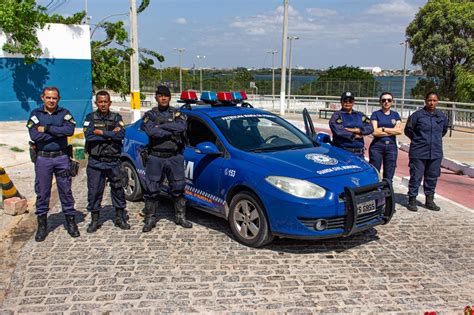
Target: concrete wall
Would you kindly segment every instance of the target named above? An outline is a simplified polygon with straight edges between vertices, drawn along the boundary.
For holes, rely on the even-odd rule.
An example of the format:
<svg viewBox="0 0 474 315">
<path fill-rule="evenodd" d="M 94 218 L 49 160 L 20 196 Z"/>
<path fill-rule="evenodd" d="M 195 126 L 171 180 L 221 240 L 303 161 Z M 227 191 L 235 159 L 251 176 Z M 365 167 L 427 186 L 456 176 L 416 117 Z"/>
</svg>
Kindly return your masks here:
<svg viewBox="0 0 474 315">
<path fill-rule="evenodd" d="M 36 63 L 29 65 L 24 64 L 23 56 L 9 54 L 0 50 L 0 121 L 11 121 L 26 120 L 33 109 L 42 105 L 40 95 L 43 88 L 47 86 L 55 86 L 59 88 L 61 93 L 60 106 L 68 108 L 72 113 L 80 128 L 86 114 L 92 110 L 92 83 L 90 37 L 89 25 L 74 25 L 50 24 L 44 29 L 37 32 L 43 54 Z M 0 29 L 0 49 L 8 37 Z"/>
</svg>

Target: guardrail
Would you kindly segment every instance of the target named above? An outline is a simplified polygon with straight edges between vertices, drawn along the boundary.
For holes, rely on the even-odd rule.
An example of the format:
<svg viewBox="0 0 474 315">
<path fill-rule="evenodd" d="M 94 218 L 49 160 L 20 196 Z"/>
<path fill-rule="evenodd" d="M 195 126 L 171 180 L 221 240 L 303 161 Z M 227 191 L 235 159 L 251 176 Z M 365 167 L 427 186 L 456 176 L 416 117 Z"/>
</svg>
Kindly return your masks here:
<svg viewBox="0 0 474 315">
<path fill-rule="evenodd" d="M 286 112 L 301 112 L 304 108 L 313 113 L 317 113 L 321 110 L 333 109 L 336 110 L 340 108 L 340 96 L 305 96 L 296 95 L 286 102 L 287 107 Z M 437 108 L 445 112 L 450 121 L 450 125 L 454 127 L 474 128 L 474 104 L 470 103 L 450 102 L 440 101 Z M 415 111 L 424 107 L 424 100 L 410 99 L 396 99 L 392 107 L 399 113 L 404 121 Z M 280 111 L 280 100 L 276 97 L 274 98 L 270 95 L 249 95 L 249 101 L 256 107 L 263 108 L 267 110 L 276 111 Z M 355 110 L 363 112 L 369 116 L 373 112 L 381 108 L 377 98 L 369 98 L 357 97 L 354 106 Z"/>
</svg>

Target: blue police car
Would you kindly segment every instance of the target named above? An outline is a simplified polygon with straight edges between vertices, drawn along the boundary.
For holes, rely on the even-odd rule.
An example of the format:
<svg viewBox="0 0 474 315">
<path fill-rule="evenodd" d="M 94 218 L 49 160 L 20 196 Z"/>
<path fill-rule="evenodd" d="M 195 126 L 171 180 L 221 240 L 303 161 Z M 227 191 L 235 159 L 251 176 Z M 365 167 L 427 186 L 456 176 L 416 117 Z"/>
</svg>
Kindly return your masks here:
<svg viewBox="0 0 474 315">
<path fill-rule="evenodd" d="M 185 194 L 188 205 L 227 219 L 234 236 L 240 242 L 248 246 L 257 247 L 270 243 L 275 236 L 292 238 L 315 239 L 348 236 L 378 225 L 388 224 L 394 212 L 394 195 L 390 182 L 380 179 L 378 172 L 361 158 L 331 145 L 329 135 L 316 133 L 308 111 L 304 112 L 306 134 L 284 119 L 267 111 L 256 109 L 242 101 L 242 94 L 238 92 L 228 93 L 203 92 L 199 104 L 189 104 L 197 101 L 196 94 L 187 92 L 181 111 L 188 116 L 187 136 L 188 142 L 184 152 L 186 180 Z M 142 195 L 142 183 L 145 171 L 139 152 L 147 145 L 148 137 L 139 129 L 143 121 L 139 120 L 126 129 L 122 158 L 122 165 L 129 175 L 129 184 L 126 190 L 126 198 L 131 201 L 138 201 Z"/>
</svg>

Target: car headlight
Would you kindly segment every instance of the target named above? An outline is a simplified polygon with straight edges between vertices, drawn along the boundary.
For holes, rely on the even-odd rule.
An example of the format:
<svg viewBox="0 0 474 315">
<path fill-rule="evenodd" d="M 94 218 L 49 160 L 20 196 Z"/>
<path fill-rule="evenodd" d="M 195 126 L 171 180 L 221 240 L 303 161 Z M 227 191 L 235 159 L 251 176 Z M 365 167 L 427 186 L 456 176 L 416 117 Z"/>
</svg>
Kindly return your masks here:
<svg viewBox="0 0 474 315">
<path fill-rule="evenodd" d="M 288 177 L 276 176 L 269 176 L 265 178 L 266 181 L 275 187 L 285 192 L 294 196 L 303 198 L 312 199 L 319 199 L 324 197 L 326 190 L 319 186 L 308 181 Z"/>
</svg>

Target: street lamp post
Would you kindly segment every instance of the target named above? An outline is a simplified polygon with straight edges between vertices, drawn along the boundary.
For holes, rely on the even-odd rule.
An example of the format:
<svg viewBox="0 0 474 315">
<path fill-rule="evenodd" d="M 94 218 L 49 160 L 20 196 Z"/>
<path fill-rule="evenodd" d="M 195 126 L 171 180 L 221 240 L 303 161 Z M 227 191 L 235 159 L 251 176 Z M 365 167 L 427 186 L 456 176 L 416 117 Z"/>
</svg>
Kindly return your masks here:
<svg viewBox="0 0 474 315">
<path fill-rule="evenodd" d="M 180 93 L 182 92 L 182 76 L 181 59 L 181 55 L 185 50 L 185 48 L 174 48 L 174 50 L 178 52 L 179 56 L 179 75 Z"/>
<path fill-rule="evenodd" d="M 272 97 L 273 103 L 274 105 L 275 97 L 275 75 L 274 58 L 275 54 L 278 53 L 276 50 L 271 50 L 273 51 L 267 51 L 267 53 L 272 54 Z"/>
<path fill-rule="evenodd" d="M 286 54 L 287 44 L 288 22 L 288 0 L 284 0 L 284 11 L 283 24 L 282 43 L 281 76 L 280 100 L 280 115 L 284 116 L 285 112 L 285 102 L 286 80 Z"/>
<path fill-rule="evenodd" d="M 200 65 L 200 91 L 202 94 L 203 89 L 202 84 L 202 62 Z M 200 59 L 204 59 L 207 57 L 204 55 L 197 55 L 197 58 Z"/>
<path fill-rule="evenodd" d="M 297 40 L 300 38 L 297 36 L 288 36 L 289 44 L 289 69 L 288 88 L 288 102 L 287 106 L 289 107 L 291 95 L 291 83 L 292 77 L 291 79 L 292 65 L 292 42 L 293 40 Z"/>
<path fill-rule="evenodd" d="M 403 72 L 402 91 L 402 96 L 401 113 L 403 117 L 404 104 L 405 100 L 406 81 L 406 70 L 407 56 L 407 52 L 408 40 L 403 41 L 405 42 L 400 43 L 400 45 L 404 45 L 404 55 Z"/>
<path fill-rule="evenodd" d="M 137 20 L 137 15 L 136 0 L 130 0 L 130 36 L 131 48 L 134 50 L 130 57 L 130 80 L 131 102 L 131 107 L 133 114 L 133 120 L 134 122 L 140 119 L 140 98 L 139 75 L 139 68 L 138 64 L 139 62 L 138 43 Z"/>
</svg>

